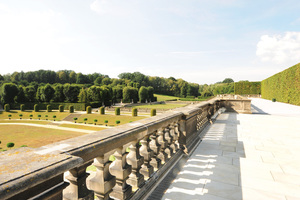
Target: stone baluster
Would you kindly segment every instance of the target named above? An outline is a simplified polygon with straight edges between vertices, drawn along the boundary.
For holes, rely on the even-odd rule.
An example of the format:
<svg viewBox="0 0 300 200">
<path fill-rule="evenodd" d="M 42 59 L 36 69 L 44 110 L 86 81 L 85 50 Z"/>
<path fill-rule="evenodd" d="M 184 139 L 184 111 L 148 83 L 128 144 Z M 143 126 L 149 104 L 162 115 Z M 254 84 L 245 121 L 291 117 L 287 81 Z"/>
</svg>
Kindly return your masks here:
<svg viewBox="0 0 300 200">
<path fill-rule="evenodd" d="M 112 191 L 112 188 L 115 186 L 116 182 L 116 178 L 109 173 L 109 167 L 112 162 L 109 159 L 110 154 L 108 153 L 101 156 L 95 158 L 93 164 L 96 168 L 96 173 L 93 173 L 95 174 L 89 176 L 86 181 L 88 190 L 93 190 L 95 193 L 96 198 L 99 200 L 106 200 L 110 199 L 109 195 Z"/>
<path fill-rule="evenodd" d="M 175 123 L 173 123 L 169 126 L 170 130 L 170 134 L 172 138 L 172 142 L 170 146 L 170 147 L 173 151 L 173 153 L 177 152 L 178 148 L 179 147 L 175 144 L 178 139 L 177 134 L 175 132 Z"/>
<path fill-rule="evenodd" d="M 168 161 L 168 156 L 165 151 L 165 150 L 167 146 L 167 141 L 165 139 L 164 133 L 162 128 L 160 128 L 159 130 L 158 128 L 157 135 L 158 135 L 157 140 L 160 146 L 160 151 L 157 157 L 161 160 L 161 164 L 163 164 Z"/>
<path fill-rule="evenodd" d="M 166 141 L 167 141 L 167 145 L 165 149 L 166 155 L 167 153 L 168 158 L 172 158 L 171 157 L 174 153 L 172 148 L 170 146 L 172 143 L 173 138 L 172 137 L 170 134 L 170 130 L 169 128 L 165 128 L 164 132 Z"/>
<path fill-rule="evenodd" d="M 150 163 L 151 160 L 154 155 L 153 151 L 150 149 L 149 144 L 149 136 L 146 136 L 141 140 L 140 155 L 144 157 L 144 162 L 142 166 L 140 171 L 144 176 L 147 180 L 149 178 L 154 171 L 154 169 L 153 167 Z"/>
<path fill-rule="evenodd" d="M 91 161 L 84 164 L 69 171 L 69 175 L 65 177 L 68 181 L 69 179 L 70 184 L 63 192 L 63 199 L 66 200 L 82 199 L 83 200 L 94 200 L 93 191 L 88 190 L 86 186 L 86 180 L 90 173 L 86 173 L 86 168 L 92 164 L 92 161 Z"/>
<path fill-rule="evenodd" d="M 126 199 L 130 197 L 132 193 L 132 187 L 126 183 L 127 178 L 128 179 L 131 172 L 131 166 L 126 163 L 126 148 L 122 146 L 122 147 L 116 149 L 115 153 L 113 154 L 115 157 L 115 161 L 113 161 L 109 168 L 110 173 L 116 177 L 116 184 L 113 190 L 110 194 L 110 196 L 116 199 L 122 199 L 120 200 Z"/>
<path fill-rule="evenodd" d="M 157 137 L 157 132 L 154 132 L 154 133 L 150 135 L 151 140 L 149 144 L 150 149 L 152 150 L 154 155 L 153 154 L 153 158 L 150 163 L 154 168 L 154 170 L 158 170 L 158 167 L 159 169 L 161 165 L 161 161 L 158 157 L 160 150 L 161 145 L 159 144 L 157 140 L 158 136 Z"/>
<path fill-rule="evenodd" d="M 132 186 L 134 191 L 143 184 L 144 180 L 144 176 L 140 173 L 141 164 L 142 165 L 144 161 L 144 158 L 141 156 L 140 155 L 139 149 L 140 145 L 139 146 L 139 141 L 133 141 L 130 145 L 129 147 L 130 151 L 128 155 L 126 157 L 127 163 L 132 166 L 132 171 L 130 175 L 129 174 L 129 178 L 126 182 Z"/>
<path fill-rule="evenodd" d="M 180 134 L 179 127 L 179 123 L 175 123 L 174 126 L 174 130 L 175 140 L 175 144 L 178 150 L 179 148 L 180 150 L 179 138 Z"/>
</svg>

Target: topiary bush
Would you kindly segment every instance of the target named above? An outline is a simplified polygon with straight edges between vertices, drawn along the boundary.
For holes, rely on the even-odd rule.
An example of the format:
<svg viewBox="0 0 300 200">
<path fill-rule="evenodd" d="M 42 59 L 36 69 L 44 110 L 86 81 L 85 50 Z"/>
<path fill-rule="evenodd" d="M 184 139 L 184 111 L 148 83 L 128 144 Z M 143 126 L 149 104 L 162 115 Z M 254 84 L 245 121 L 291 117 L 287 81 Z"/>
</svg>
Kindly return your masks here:
<svg viewBox="0 0 300 200">
<path fill-rule="evenodd" d="M 56 116 L 57 115 L 53 115 L 53 118 L 55 122 Z"/>
<path fill-rule="evenodd" d="M 104 122 L 106 125 L 107 127 L 108 120 L 104 120 Z"/>
<path fill-rule="evenodd" d="M 10 114 L 8 115 L 9 121 L 11 119 L 12 115 Z"/>
<path fill-rule="evenodd" d="M 156 116 L 156 109 L 151 109 L 150 114 L 151 118 L 153 116 Z"/>
<path fill-rule="evenodd" d="M 79 118 L 75 117 L 73 119 L 75 123 L 76 123 L 76 122 L 78 119 Z"/>
<path fill-rule="evenodd" d="M 69 113 L 74 113 L 74 107 L 75 106 L 71 105 L 69 107 Z"/>
<path fill-rule="evenodd" d="M 87 109 L 86 107 L 87 114 L 91 114 L 92 113 L 92 109 L 91 106 L 87 106 Z"/>
<path fill-rule="evenodd" d="M 41 116 L 42 115 L 38 115 L 39 121 L 41 117 Z"/>
<path fill-rule="evenodd" d="M 34 112 L 39 112 L 39 109 L 38 104 L 35 104 L 34 107 Z"/>
<path fill-rule="evenodd" d="M 116 108 L 115 109 L 115 115 L 120 115 L 120 108 L 118 107 Z"/>
<path fill-rule="evenodd" d="M 120 120 L 116 120 L 116 124 L 120 124 Z"/>
<path fill-rule="evenodd" d="M 100 114 L 103 115 L 105 114 L 105 108 L 104 107 L 100 107 L 99 111 L 100 109 Z"/>
<path fill-rule="evenodd" d="M 88 119 L 86 118 L 83 119 L 85 124 L 86 124 L 86 123 Z"/>
<path fill-rule="evenodd" d="M 48 120 L 48 115 L 45 115 L 46 120 Z"/>
<path fill-rule="evenodd" d="M 132 115 L 133 117 L 138 116 L 138 109 L 137 108 L 133 108 L 132 111 Z"/>
<path fill-rule="evenodd" d="M 52 112 L 52 108 L 51 105 L 47 105 L 47 112 Z"/>
<path fill-rule="evenodd" d="M 63 105 L 59 105 L 59 112 L 64 112 L 64 106 Z"/>
<path fill-rule="evenodd" d="M 20 105 L 20 110 L 23 111 L 25 111 L 25 105 L 23 104 Z"/>
<path fill-rule="evenodd" d="M 22 119 L 23 115 L 24 114 L 19 114 L 20 119 Z"/>
<path fill-rule="evenodd" d="M 276 102 L 276 98 L 272 98 L 272 102 Z"/>
<path fill-rule="evenodd" d="M 32 113 L 31 115 L 29 115 L 30 119 L 31 121 L 33 117 Z"/>
<path fill-rule="evenodd" d="M 10 105 L 9 104 L 5 104 L 4 106 L 4 110 L 7 112 L 11 111 L 10 110 Z"/>
<path fill-rule="evenodd" d="M 16 145 L 12 142 L 9 142 L 9 144 L 8 142 L 6 146 L 9 148 L 15 147 L 13 146 Z"/>
<path fill-rule="evenodd" d="M 94 119 L 94 124 L 95 126 L 98 121 L 97 119 Z"/>
</svg>

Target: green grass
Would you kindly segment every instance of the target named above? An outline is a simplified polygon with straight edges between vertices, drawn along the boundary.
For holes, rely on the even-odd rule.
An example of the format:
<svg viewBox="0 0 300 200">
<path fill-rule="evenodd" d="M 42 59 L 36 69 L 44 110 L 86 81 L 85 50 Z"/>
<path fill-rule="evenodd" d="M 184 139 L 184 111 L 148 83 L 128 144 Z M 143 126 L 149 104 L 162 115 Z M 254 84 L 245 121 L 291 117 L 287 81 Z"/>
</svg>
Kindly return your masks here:
<svg viewBox="0 0 300 200">
<path fill-rule="evenodd" d="M 135 106 L 135 108 L 144 108 L 153 109 L 151 108 L 156 109 L 172 109 L 180 107 L 183 107 L 187 105 L 188 104 L 153 104 L 151 105 L 147 105 Z"/>
<path fill-rule="evenodd" d="M 157 101 L 168 101 L 172 100 L 179 99 L 178 97 L 165 95 L 158 94 L 154 94 L 155 97 L 157 97 Z"/>
<path fill-rule="evenodd" d="M 29 119 L 25 120 L 21 119 L 23 120 L 15 120 L 11 119 L 13 120 L 0 120 L 0 124 L 3 123 L 17 123 L 36 124 L 47 125 L 51 123 L 53 122 L 51 121 L 47 121 L 31 120 L 27 120 Z"/>
<path fill-rule="evenodd" d="M 85 126 L 80 124 L 62 124 L 60 125 L 59 126 L 59 127 L 74 128 L 79 129 L 90 130 L 99 131 L 105 129 L 107 129 L 102 127 L 97 126 L 93 127 L 89 126 Z"/>
<path fill-rule="evenodd" d="M 59 141 L 64 140 L 86 134 L 81 132 L 61 130 L 41 127 L 28 126 L 20 125 L 1 125 L 0 123 L 0 138 L 1 142 L 0 146 L 0 150 L 9 149 L 5 146 L 8 142 L 12 142 L 15 143 L 14 149 L 15 148 L 17 148 L 23 145 L 27 145 L 28 147 L 32 147 L 34 148 L 43 146 L 47 144 L 54 143 Z"/>
<path fill-rule="evenodd" d="M 148 118 L 144 116 L 138 116 L 134 117 L 126 115 L 122 115 L 122 113 L 121 111 L 121 115 L 115 116 L 117 115 L 104 114 L 106 115 L 100 115 L 99 113 L 91 114 L 86 114 L 82 115 L 78 118 L 77 123 L 84 123 L 84 120 L 82 119 L 86 118 L 88 119 L 86 123 L 89 124 L 94 124 L 94 119 L 96 119 L 99 121 L 95 124 L 105 125 L 104 121 L 107 120 L 108 120 L 107 126 L 108 125 L 116 125 L 116 120 L 120 120 L 120 124 L 119 125 L 128 123 L 131 121 L 136 121 L 141 119 Z"/>
<path fill-rule="evenodd" d="M 200 99 L 196 98 L 179 98 L 180 101 L 204 101 L 208 99 L 213 98 L 211 96 L 209 97 L 201 97 Z"/>
</svg>

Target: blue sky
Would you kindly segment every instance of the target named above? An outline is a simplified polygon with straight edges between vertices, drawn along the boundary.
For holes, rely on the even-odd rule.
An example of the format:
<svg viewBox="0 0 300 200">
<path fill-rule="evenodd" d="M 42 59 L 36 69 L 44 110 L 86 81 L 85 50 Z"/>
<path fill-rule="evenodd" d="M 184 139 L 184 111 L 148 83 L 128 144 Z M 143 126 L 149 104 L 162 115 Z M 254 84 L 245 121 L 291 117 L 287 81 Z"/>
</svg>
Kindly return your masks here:
<svg viewBox="0 0 300 200">
<path fill-rule="evenodd" d="M 215 83 L 229 77 L 237 81 L 242 80 L 259 81 L 300 62 L 300 3 L 296 0 L 203 0 L 75 0 L 47 0 L 33 1 L 0 0 L 0 60 L 1 74 L 12 73 L 16 71 L 30 71 L 42 69 L 50 69 L 56 71 L 63 69 L 74 70 L 75 72 L 90 73 L 96 72 L 108 75 L 113 78 L 123 72 L 133 72 L 138 71 L 147 75 L 154 76 L 182 78 L 188 81 L 203 84 Z"/>
</svg>

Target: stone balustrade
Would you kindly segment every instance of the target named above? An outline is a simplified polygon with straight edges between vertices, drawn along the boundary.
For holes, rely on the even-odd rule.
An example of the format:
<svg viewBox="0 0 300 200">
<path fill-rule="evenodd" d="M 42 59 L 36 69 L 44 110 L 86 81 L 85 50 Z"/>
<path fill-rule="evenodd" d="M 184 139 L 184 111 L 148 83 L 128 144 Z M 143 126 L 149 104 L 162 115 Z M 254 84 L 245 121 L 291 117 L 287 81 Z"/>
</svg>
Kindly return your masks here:
<svg viewBox="0 0 300 200">
<path fill-rule="evenodd" d="M 52 194 L 51 199 L 68 199 L 72 200 L 79 199 L 143 199 L 148 193 L 180 158 L 190 153 L 200 140 L 200 133 L 212 119 L 212 117 L 221 106 L 221 102 L 217 97 L 209 101 L 191 105 L 169 111 L 159 115 L 116 127 L 51 144 L 35 149 L 30 149 L 29 153 L 23 152 L 25 160 L 15 163 L 13 159 L 18 159 L 18 155 L 10 151 L 1 153 L 0 192 L 0 199 L 17 199 L 21 196 L 28 198 L 50 199 L 48 194 Z M 25 157 L 35 157 L 40 160 L 44 159 L 44 163 L 40 163 L 38 168 L 30 168 L 31 159 L 26 159 Z M 95 166 L 97 172 L 90 174 L 86 172 L 86 168 L 91 165 Z M 19 170 L 26 167 L 26 173 Z M 6 162 L 1 158 L 10 157 Z M 14 171 L 10 170 L 12 164 L 15 168 Z M 65 171 L 65 179 L 62 178 Z"/>
</svg>

